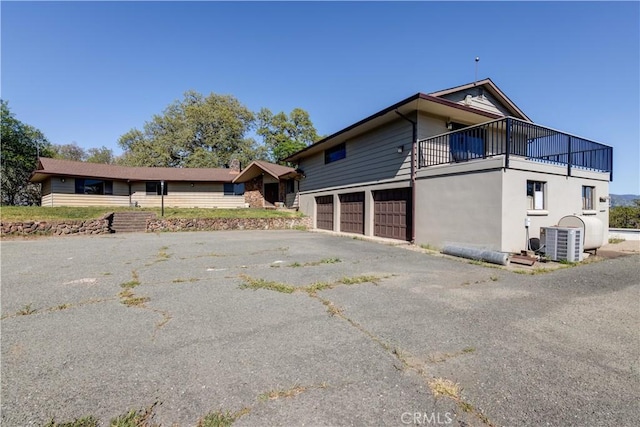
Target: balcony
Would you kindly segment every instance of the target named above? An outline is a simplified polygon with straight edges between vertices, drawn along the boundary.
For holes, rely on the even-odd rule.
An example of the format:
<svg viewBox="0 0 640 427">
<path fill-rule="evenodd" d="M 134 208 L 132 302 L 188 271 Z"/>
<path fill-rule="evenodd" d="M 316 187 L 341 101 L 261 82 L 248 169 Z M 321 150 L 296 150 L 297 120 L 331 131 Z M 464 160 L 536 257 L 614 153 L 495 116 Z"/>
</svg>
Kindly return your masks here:
<svg viewBox="0 0 640 427">
<path fill-rule="evenodd" d="M 609 173 L 609 179 L 613 180 L 612 157 L 612 147 L 552 129 L 514 118 L 509 117 L 424 139 L 418 141 L 418 169 L 439 165 L 466 162 L 500 156 L 504 156 L 504 167 L 509 169 L 509 159 L 514 156 L 530 161 L 565 166 L 567 176 L 571 176 L 573 168 Z"/>
</svg>

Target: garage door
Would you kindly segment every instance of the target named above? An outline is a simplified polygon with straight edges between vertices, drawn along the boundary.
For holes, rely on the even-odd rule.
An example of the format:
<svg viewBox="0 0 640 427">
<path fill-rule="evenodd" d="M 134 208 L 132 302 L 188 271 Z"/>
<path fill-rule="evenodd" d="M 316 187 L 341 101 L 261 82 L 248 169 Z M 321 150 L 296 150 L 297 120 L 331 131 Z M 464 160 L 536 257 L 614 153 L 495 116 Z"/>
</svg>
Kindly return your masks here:
<svg viewBox="0 0 640 427">
<path fill-rule="evenodd" d="M 340 230 L 346 232 L 364 234 L 364 192 L 359 192 L 359 193 L 340 194 Z"/>
<path fill-rule="evenodd" d="M 318 229 L 333 230 L 333 196 L 323 196 L 319 197 L 316 197 L 317 211 L 317 222 L 316 226 Z"/>
<path fill-rule="evenodd" d="M 411 240 L 411 201 L 409 188 L 375 191 L 374 194 L 374 235 L 380 237 L 390 238 L 402 240 Z"/>
</svg>

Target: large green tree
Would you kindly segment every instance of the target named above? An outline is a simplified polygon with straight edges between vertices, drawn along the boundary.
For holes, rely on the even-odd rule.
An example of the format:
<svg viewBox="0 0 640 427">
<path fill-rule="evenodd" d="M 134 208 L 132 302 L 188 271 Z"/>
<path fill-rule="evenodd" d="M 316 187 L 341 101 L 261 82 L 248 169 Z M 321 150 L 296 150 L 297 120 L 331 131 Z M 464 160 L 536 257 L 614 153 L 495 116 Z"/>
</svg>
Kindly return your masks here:
<svg viewBox="0 0 640 427">
<path fill-rule="evenodd" d="M 66 144 L 59 145 L 54 143 L 51 147 L 53 153 L 53 157 L 60 159 L 76 161 L 83 161 L 86 159 L 87 155 L 84 149 L 73 142 L 74 143 Z"/>
<path fill-rule="evenodd" d="M 254 123 L 254 114 L 232 96 L 219 95 L 212 93 L 206 97 L 194 91 L 187 91 L 182 99 L 171 104 L 159 115 L 154 115 L 150 121 L 145 123 L 142 130 L 133 129 L 121 136 L 118 142 L 124 153 L 119 160 L 120 164 L 132 166 L 184 167 L 226 167 L 233 158 L 245 165 L 261 153 L 255 141 L 247 136 Z"/>
<path fill-rule="evenodd" d="M 36 169 L 38 156 L 52 156 L 51 146 L 41 131 L 18 120 L 10 110 L 7 101 L 0 100 L 1 116 L 1 148 L 0 152 L 1 174 L 1 205 L 36 205 L 40 203 L 40 185 L 29 183 L 29 176 Z"/>
<path fill-rule="evenodd" d="M 86 156 L 84 160 L 89 163 L 93 163 L 114 164 L 116 160 L 112 150 L 104 146 L 98 148 L 89 148 L 86 152 Z"/>
<path fill-rule="evenodd" d="M 257 134 L 262 137 L 270 160 L 277 163 L 286 164 L 284 159 L 298 151 L 310 145 L 320 139 L 312 122 L 308 114 L 305 110 L 298 108 L 293 109 L 289 115 L 283 112 L 273 114 L 268 108 L 262 108 L 258 114 L 258 125 Z"/>
</svg>

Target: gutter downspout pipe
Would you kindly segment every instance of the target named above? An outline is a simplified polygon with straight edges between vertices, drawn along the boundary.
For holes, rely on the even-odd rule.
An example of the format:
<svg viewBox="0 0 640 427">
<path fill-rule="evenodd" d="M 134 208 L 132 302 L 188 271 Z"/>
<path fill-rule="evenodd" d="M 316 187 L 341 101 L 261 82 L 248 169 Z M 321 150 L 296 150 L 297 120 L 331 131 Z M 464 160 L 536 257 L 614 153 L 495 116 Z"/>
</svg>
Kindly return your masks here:
<svg viewBox="0 0 640 427">
<path fill-rule="evenodd" d="M 405 116 L 396 109 L 395 113 L 405 120 L 412 124 L 411 160 L 411 170 L 410 174 L 411 188 L 411 243 L 415 244 L 416 238 L 415 220 L 416 202 L 416 192 L 415 188 L 416 178 L 416 162 L 417 154 L 416 156 L 417 140 L 417 122 Z"/>
</svg>

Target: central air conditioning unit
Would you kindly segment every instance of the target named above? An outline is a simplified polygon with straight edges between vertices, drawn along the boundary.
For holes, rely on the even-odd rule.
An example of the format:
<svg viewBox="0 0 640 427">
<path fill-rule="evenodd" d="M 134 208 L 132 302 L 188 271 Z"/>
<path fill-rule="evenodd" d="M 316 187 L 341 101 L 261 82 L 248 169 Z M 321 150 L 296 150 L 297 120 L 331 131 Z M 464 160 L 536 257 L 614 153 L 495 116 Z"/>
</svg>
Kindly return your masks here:
<svg viewBox="0 0 640 427">
<path fill-rule="evenodd" d="M 540 232 L 540 240 L 541 248 L 550 259 L 554 261 L 560 261 L 579 262 L 583 260 L 583 246 L 582 229 L 575 227 L 541 227 Z"/>
</svg>

